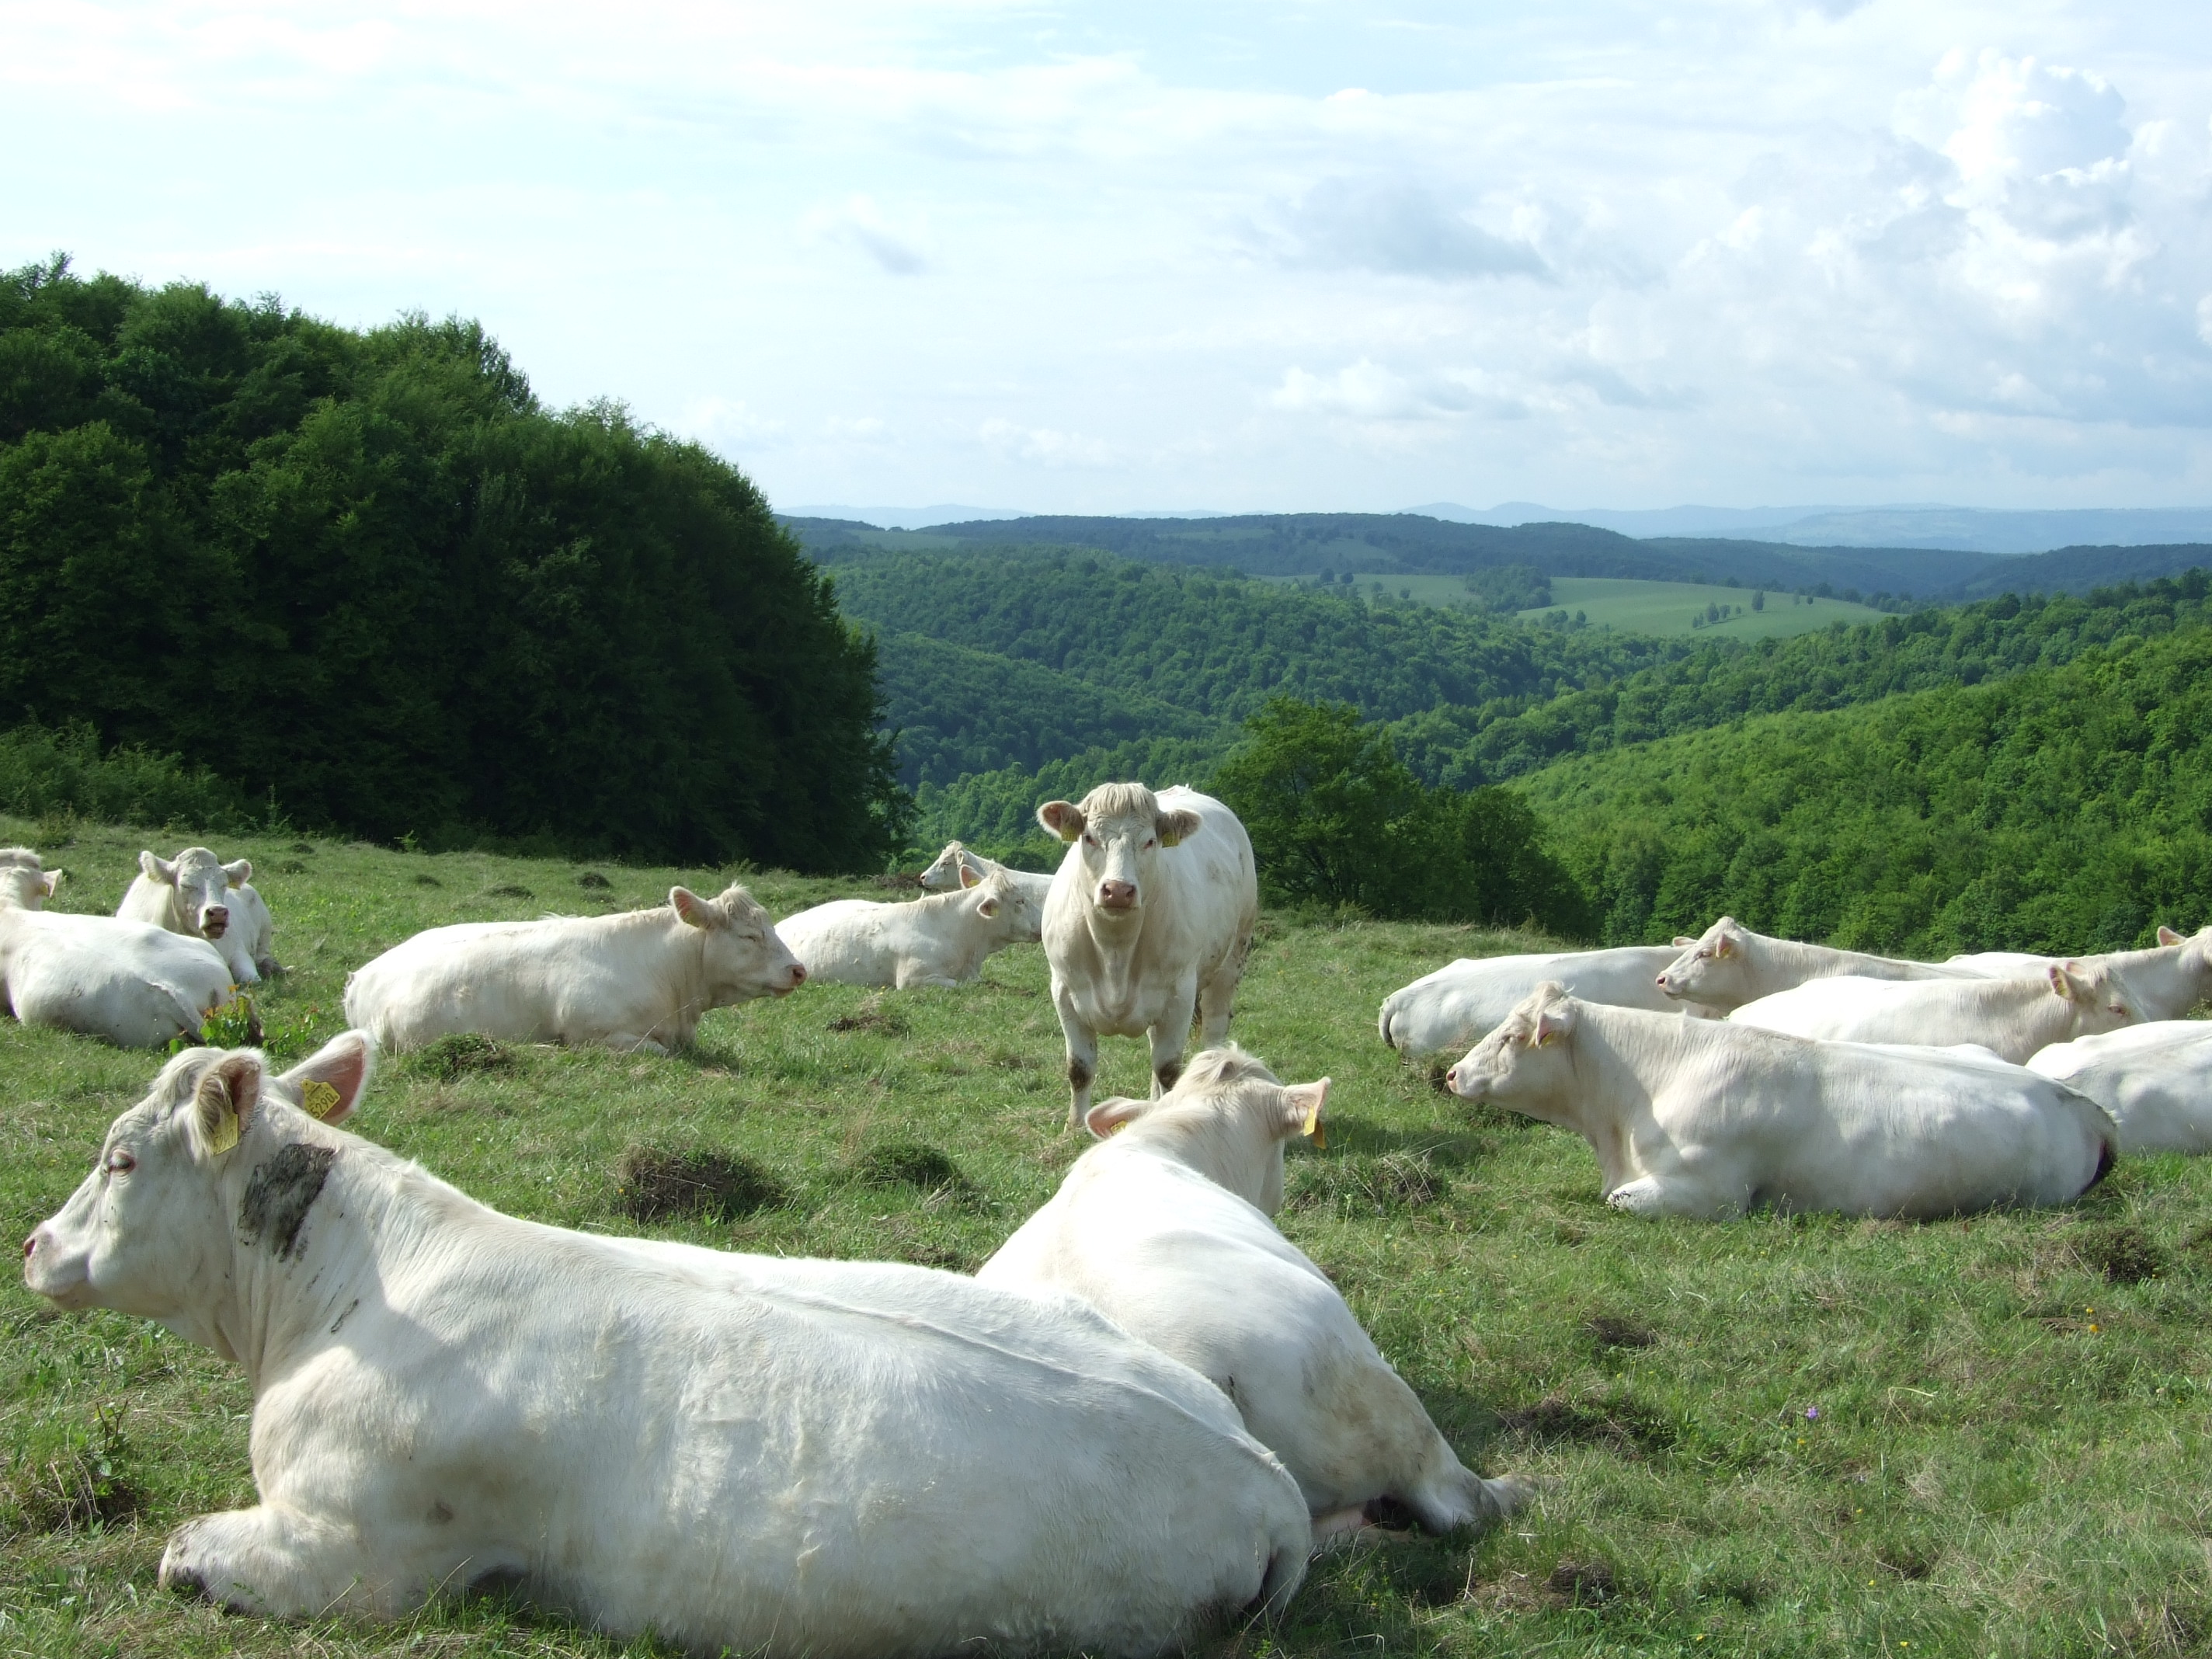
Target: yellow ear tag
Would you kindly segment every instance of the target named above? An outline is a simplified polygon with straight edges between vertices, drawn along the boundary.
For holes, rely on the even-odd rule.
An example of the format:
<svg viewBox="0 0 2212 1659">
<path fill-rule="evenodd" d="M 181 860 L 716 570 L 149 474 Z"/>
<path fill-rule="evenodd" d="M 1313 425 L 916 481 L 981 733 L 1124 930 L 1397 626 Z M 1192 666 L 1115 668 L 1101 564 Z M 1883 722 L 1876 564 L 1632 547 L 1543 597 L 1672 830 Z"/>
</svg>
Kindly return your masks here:
<svg viewBox="0 0 2212 1659">
<path fill-rule="evenodd" d="M 1320 1118 L 1320 1107 L 1318 1103 L 1309 1109 L 1302 1127 L 1302 1133 L 1308 1138 L 1316 1150 L 1326 1150 L 1327 1146 L 1325 1127 Z"/>
<path fill-rule="evenodd" d="M 212 1154 L 220 1155 L 235 1148 L 240 1139 L 238 1119 L 235 1114 L 227 1112 L 219 1118 L 216 1127 L 207 1133 L 208 1151 Z"/>
<path fill-rule="evenodd" d="M 333 1085 L 318 1079 L 309 1079 L 303 1084 L 301 1089 L 302 1107 L 308 1114 L 319 1121 L 325 1119 L 339 1104 L 340 1095 Z"/>
</svg>

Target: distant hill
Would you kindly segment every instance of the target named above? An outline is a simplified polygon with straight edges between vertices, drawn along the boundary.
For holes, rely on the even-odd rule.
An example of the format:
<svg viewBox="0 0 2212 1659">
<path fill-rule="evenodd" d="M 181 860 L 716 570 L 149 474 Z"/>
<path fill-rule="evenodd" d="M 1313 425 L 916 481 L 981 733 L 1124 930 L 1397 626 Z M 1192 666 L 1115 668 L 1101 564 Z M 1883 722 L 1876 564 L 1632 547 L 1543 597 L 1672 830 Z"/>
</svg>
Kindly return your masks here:
<svg viewBox="0 0 2212 1659">
<path fill-rule="evenodd" d="M 1660 509 L 1563 509 L 1515 501 L 1486 509 L 1440 501 L 1406 510 L 1450 521 L 1498 526 L 1555 521 L 1575 521 L 1638 538 L 1681 536 L 1749 539 L 1813 547 L 1936 548 L 2008 555 L 2037 553 L 2076 545 L 2130 546 L 2212 541 L 2212 508 L 1990 510 L 1936 505 L 1898 505 L 1869 507 L 1806 505 L 1747 509 L 1686 506 Z"/>
</svg>

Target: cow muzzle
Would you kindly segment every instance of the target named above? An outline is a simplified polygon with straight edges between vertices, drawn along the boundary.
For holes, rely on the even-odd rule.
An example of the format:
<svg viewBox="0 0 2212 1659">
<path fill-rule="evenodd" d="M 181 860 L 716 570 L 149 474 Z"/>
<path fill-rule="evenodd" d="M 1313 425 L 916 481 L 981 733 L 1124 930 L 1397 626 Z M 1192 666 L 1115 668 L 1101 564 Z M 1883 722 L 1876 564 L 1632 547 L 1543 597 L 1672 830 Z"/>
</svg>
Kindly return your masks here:
<svg viewBox="0 0 2212 1659">
<path fill-rule="evenodd" d="M 227 907 L 215 906 L 204 910 L 202 918 L 202 933 L 210 939 L 220 939 L 227 931 L 229 915 Z"/>
<path fill-rule="evenodd" d="M 1100 908 L 1114 912 L 1127 912 L 1137 908 L 1137 887 L 1133 882 L 1107 880 L 1101 883 L 1098 890 L 1098 902 Z"/>
</svg>

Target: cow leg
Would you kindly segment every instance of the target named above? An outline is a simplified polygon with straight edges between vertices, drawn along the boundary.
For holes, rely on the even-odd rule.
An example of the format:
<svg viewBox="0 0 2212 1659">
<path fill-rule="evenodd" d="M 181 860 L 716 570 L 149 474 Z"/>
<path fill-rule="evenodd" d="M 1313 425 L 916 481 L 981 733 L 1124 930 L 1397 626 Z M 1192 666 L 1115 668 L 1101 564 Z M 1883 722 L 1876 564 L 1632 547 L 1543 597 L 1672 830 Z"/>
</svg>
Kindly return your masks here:
<svg viewBox="0 0 2212 1659">
<path fill-rule="evenodd" d="M 1206 1048 L 1218 1048 L 1227 1042 L 1235 994 L 1249 949 L 1249 938 L 1240 940 L 1199 990 L 1198 1007 L 1201 1028 L 1201 1046 Z"/>
<path fill-rule="evenodd" d="M 616 1031 L 599 1040 L 601 1045 L 620 1053 L 640 1053 L 665 1057 L 670 1051 L 666 1046 L 647 1035 Z"/>
<path fill-rule="evenodd" d="M 1055 995 L 1055 1007 L 1062 1026 L 1066 1055 L 1066 1073 L 1071 1092 L 1068 1127 L 1081 1126 L 1091 1103 L 1091 1088 L 1096 1073 L 1097 1047 L 1096 1033 L 1082 1020 L 1065 995 Z"/>
<path fill-rule="evenodd" d="M 451 1571 L 461 1562 L 407 1561 L 408 1552 L 370 1552 L 355 1528 L 265 1504 L 197 1517 L 171 1534 L 156 1579 L 164 1589 L 199 1596 L 232 1611 L 280 1617 L 311 1616 L 343 1608 L 390 1617 L 416 1606 L 439 1586 L 441 1565 Z"/>
<path fill-rule="evenodd" d="M 1152 1073 L 1152 1098 L 1158 1098 L 1171 1090 L 1180 1075 L 1193 1020 L 1197 993 L 1194 973 L 1190 979 L 1180 984 L 1159 1020 L 1147 1031 Z"/>
</svg>

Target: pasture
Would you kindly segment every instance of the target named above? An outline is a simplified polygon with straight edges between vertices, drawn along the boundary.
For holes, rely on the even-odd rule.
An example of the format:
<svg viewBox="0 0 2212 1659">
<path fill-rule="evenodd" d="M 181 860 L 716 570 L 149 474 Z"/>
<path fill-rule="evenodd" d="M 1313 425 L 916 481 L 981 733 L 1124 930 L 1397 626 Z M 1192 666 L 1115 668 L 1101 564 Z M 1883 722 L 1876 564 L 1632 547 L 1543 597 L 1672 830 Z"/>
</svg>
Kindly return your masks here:
<svg viewBox="0 0 2212 1659">
<path fill-rule="evenodd" d="M 1595 1160 L 1579 1139 L 1457 1103 L 1379 1042 L 1374 1013 L 1385 994 L 1453 957 L 1534 947 L 1527 936 L 1271 913 L 1255 945 L 1235 1033 L 1289 1081 L 1334 1076 L 1327 1151 L 1293 1146 L 1284 1230 L 1327 1269 L 1469 1462 L 1545 1482 L 1532 1508 L 1491 1535 L 1354 1545 L 1317 1560 L 1284 1626 L 1218 1632 L 1204 1650 L 1225 1655 L 2181 1655 L 2212 1644 L 2207 1363 L 2212 1357 L 2212 1169 L 2174 1157 L 2130 1163 L 2072 1209 L 1921 1224 L 1761 1217 L 1723 1225 L 1631 1219 L 1600 1202 Z M 774 1253 L 891 1257 L 969 1270 L 1048 1194 L 1083 1142 L 1064 1135 L 1060 1044 L 1039 947 L 995 957 L 974 987 L 898 993 L 827 986 L 708 1016 L 695 1053 L 667 1059 L 464 1043 L 387 1064 L 351 1125 L 505 1211 L 560 1224 Z M 252 1501 L 243 1374 L 159 1329 L 114 1314 L 57 1316 L 10 1280 L 0 1310 L 0 1655 L 606 1656 L 623 1650 L 544 1612 L 467 1597 L 392 1626 L 328 1620 L 304 1628 L 226 1618 L 157 1593 L 153 1577 L 167 1532 L 191 1514 Z M 660 902 L 673 880 L 715 891 L 730 872 L 403 853 L 285 836 L 218 840 L 223 857 L 251 856 L 289 971 L 261 1000 L 272 1052 L 287 1060 L 343 1028 L 338 997 L 349 969 L 425 926 Z M 9 1023 L 0 1024 L 0 1217 L 19 1238 L 83 1178 L 109 1118 L 139 1096 L 160 1059 Z M 46 858 L 70 872 L 56 908 L 113 909 L 143 845 L 173 854 L 184 836 L 49 825 Z M 709 1209 L 640 1223 L 622 1208 L 656 1184 L 640 1152 L 725 1154 Z M 876 883 L 744 876 L 776 915 L 833 896 L 887 896 Z M 1103 1042 L 1099 1093 L 1144 1091 L 1141 1045 Z M 0 818 L 0 842 L 42 839 L 38 826 Z"/>
<path fill-rule="evenodd" d="M 1591 626 L 1663 635 L 1685 635 L 1751 640 L 1786 637 L 1814 630 L 1839 621 L 1858 624 L 1884 614 L 1868 606 L 1831 598 L 1795 601 L 1790 593 L 1769 592 L 1764 611 L 1751 611 L 1752 588 L 1617 578 L 1553 577 L 1553 605 L 1517 613 L 1522 621 L 1537 621 L 1553 611 L 1583 612 Z M 1742 608 L 1742 612 L 1693 629 L 1691 619 L 1710 604 Z"/>
</svg>

